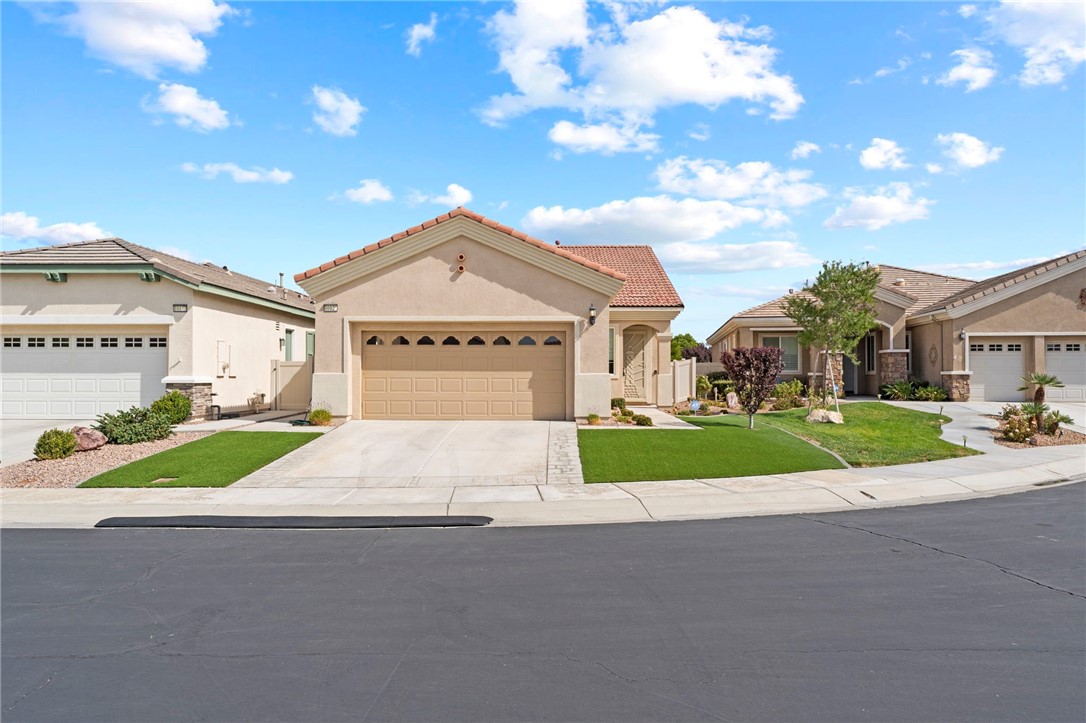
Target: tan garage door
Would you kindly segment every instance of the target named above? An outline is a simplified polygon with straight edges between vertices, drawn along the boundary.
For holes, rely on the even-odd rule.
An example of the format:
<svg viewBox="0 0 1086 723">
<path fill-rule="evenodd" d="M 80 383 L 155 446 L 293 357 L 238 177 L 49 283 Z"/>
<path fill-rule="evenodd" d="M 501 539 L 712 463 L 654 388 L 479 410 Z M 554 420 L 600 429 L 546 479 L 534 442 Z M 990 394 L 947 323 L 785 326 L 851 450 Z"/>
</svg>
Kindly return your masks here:
<svg viewBox="0 0 1086 723">
<path fill-rule="evenodd" d="M 566 382 L 565 364 L 567 339 L 565 332 L 557 330 L 488 332 L 444 330 L 431 332 L 367 331 L 362 333 L 362 418 L 367 419 L 527 419 L 560 420 L 565 418 Z"/>
</svg>

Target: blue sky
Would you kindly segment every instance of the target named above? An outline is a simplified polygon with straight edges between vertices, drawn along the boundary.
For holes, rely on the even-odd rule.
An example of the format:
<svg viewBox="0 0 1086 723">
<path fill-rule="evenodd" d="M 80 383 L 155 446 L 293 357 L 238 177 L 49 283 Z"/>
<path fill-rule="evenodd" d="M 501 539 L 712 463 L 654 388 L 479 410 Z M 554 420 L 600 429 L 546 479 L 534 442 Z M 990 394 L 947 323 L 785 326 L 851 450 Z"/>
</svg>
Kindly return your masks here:
<svg viewBox="0 0 1086 723">
<path fill-rule="evenodd" d="M 688 306 L 674 327 L 703 339 L 731 314 L 801 285 L 827 259 L 868 260 L 979 278 L 1082 247 L 1086 232 L 1083 3 L 576 3 L 233 3 L 193 0 L 181 4 L 2 3 L 3 247 L 9 249 L 111 235 L 266 278 L 290 276 L 461 204 L 551 242 L 653 244 Z"/>
</svg>

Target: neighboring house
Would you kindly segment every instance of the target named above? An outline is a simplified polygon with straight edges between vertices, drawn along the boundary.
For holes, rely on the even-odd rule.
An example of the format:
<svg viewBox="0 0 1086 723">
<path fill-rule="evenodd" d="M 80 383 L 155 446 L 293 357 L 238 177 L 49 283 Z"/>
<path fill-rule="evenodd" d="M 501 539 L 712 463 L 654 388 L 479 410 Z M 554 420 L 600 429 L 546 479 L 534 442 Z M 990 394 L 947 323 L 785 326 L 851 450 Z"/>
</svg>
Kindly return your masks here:
<svg viewBox="0 0 1086 723">
<path fill-rule="evenodd" d="M 209 263 L 198 264 L 114 237 L 86 242 L 0 253 L 0 296 L 2 411 L 5 418 L 52 419 L 83 419 L 134 406 L 145 406 L 169 390 L 177 388 L 193 398 L 193 417 L 204 417 L 211 403 L 225 411 L 249 410 L 263 393 L 264 403 L 303 408 L 308 401 L 308 372 L 289 389 L 287 374 L 294 375 L 314 346 L 314 304 L 307 296 Z M 278 371 L 280 365 L 293 360 L 300 362 Z"/>
<path fill-rule="evenodd" d="M 875 395 L 883 384 L 914 376 L 946 388 L 952 400 L 1023 401 L 1028 393 L 1017 390 L 1025 373 L 1045 370 L 1058 376 L 1067 387 L 1049 391 L 1050 399 L 1086 399 L 1086 251 L 1081 251 L 980 282 L 890 266 L 879 266 L 882 279 L 877 289 L 877 324 L 855 350 L 859 365 L 844 357 L 834 365 L 846 393 Z M 722 351 L 741 346 L 781 346 L 784 350 L 785 378 L 802 378 L 816 385 L 821 383 L 822 363 L 815 373 L 816 352 L 798 345 L 798 326 L 784 314 L 782 297 L 733 316 L 707 339 L 717 359 Z"/>
<path fill-rule="evenodd" d="M 366 419 L 537 419 L 566 420 L 609 411 L 611 396 L 625 396 L 631 401 L 664 406 L 673 404 L 670 321 L 682 310 L 682 303 L 649 246 L 571 246 L 548 244 L 460 207 L 453 211 L 295 276 L 295 280 L 317 300 L 317 342 L 313 388 L 314 403 L 329 407 L 335 415 Z"/>
</svg>

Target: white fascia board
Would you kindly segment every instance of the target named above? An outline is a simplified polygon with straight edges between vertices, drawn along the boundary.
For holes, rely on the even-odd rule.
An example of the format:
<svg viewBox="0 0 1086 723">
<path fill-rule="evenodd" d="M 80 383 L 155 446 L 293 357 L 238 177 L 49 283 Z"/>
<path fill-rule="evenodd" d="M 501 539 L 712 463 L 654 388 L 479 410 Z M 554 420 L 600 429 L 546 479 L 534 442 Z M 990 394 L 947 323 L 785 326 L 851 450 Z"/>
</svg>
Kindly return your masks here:
<svg viewBox="0 0 1086 723">
<path fill-rule="evenodd" d="M 1047 271 L 956 307 L 946 310 L 947 316 L 952 319 L 958 319 L 993 304 L 1067 275 L 1080 270 L 1086 269 L 1086 255 L 1062 266 Z"/>
<path fill-rule="evenodd" d="M 7 326 L 156 326 L 171 325 L 175 323 L 174 316 L 164 315 L 84 315 L 77 314 L 55 315 L 28 314 L 30 315 L 0 315 L 0 325 Z"/>
</svg>

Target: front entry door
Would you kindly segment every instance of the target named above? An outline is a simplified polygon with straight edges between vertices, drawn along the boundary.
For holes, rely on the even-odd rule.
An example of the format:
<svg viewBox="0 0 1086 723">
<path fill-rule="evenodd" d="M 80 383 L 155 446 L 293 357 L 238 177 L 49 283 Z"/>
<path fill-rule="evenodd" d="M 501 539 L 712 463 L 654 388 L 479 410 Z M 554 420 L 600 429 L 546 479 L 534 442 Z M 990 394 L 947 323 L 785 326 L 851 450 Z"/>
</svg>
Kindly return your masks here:
<svg viewBox="0 0 1086 723">
<path fill-rule="evenodd" d="M 624 397 L 630 401 L 646 401 L 646 369 L 647 365 L 646 352 L 647 334 L 643 332 L 626 332 L 623 336 L 623 365 Z"/>
</svg>

